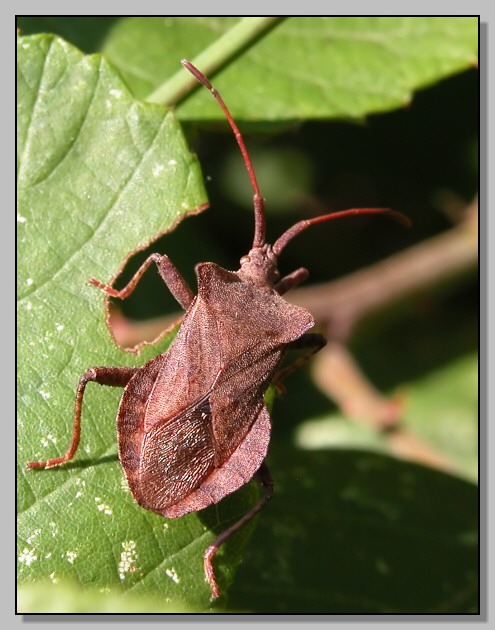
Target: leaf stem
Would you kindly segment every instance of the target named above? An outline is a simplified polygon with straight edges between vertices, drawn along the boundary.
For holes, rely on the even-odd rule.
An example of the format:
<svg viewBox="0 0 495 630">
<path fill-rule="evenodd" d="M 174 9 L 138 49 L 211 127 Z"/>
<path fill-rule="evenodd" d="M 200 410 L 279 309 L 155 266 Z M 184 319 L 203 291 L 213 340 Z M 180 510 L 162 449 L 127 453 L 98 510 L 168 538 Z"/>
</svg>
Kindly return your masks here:
<svg viewBox="0 0 495 630">
<path fill-rule="evenodd" d="M 225 65 L 237 54 L 244 49 L 250 46 L 285 18 L 278 17 L 247 17 L 242 19 L 191 61 L 197 67 L 207 76 L 211 76 L 216 70 Z M 178 72 L 149 95 L 145 100 L 149 102 L 175 106 L 199 85 L 197 80 L 181 68 Z"/>
</svg>

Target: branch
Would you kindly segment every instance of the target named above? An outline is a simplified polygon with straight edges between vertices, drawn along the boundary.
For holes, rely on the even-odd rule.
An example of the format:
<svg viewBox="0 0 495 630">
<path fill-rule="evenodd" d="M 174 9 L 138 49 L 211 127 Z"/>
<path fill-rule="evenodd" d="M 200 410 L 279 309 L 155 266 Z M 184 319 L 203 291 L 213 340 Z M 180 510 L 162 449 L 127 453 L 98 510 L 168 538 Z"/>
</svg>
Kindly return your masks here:
<svg viewBox="0 0 495 630">
<path fill-rule="evenodd" d="M 325 324 L 329 335 L 333 340 L 346 341 L 356 325 L 366 317 L 381 310 L 400 304 L 409 299 L 455 282 L 462 276 L 475 272 L 478 260 L 477 217 L 477 198 L 467 207 L 464 221 L 441 235 L 431 238 L 387 259 L 335 281 L 297 289 L 287 294 L 287 299 L 297 305 L 307 308 L 319 323 Z"/>
</svg>

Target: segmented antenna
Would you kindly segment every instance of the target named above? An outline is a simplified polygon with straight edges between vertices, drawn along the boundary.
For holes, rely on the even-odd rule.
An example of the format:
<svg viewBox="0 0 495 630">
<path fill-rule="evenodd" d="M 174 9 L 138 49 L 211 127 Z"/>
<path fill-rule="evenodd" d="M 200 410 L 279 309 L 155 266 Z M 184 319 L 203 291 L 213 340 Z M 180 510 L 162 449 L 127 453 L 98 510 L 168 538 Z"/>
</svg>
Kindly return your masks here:
<svg viewBox="0 0 495 630">
<path fill-rule="evenodd" d="M 350 209 L 336 212 L 316 217 L 298 222 L 281 235 L 274 244 L 272 248 L 273 253 L 278 257 L 287 244 L 296 236 L 312 225 L 348 216 L 368 214 L 385 214 L 397 221 L 409 227 L 412 222 L 402 213 L 385 208 L 359 208 L 357 209 Z"/>
<path fill-rule="evenodd" d="M 254 193 L 253 200 L 254 204 L 255 226 L 253 244 L 253 248 L 262 246 L 265 242 L 265 218 L 264 201 L 261 195 L 253 166 L 242 136 L 224 101 L 216 89 L 212 86 L 210 82 L 192 63 L 185 59 L 181 59 L 181 64 L 203 85 L 210 91 L 217 101 L 222 109 L 227 119 L 234 134 L 242 154 L 249 176 Z"/>
<path fill-rule="evenodd" d="M 252 163 L 242 136 L 223 99 L 207 78 L 188 60 L 182 59 L 181 63 L 194 77 L 212 93 L 222 109 L 234 134 L 242 154 L 249 176 L 254 193 L 253 199 L 254 203 L 255 225 L 253 244 L 253 248 L 260 247 L 265 244 L 265 218 L 264 201 L 261 195 Z M 385 214 L 408 227 L 412 224 L 404 214 L 385 208 L 358 208 L 340 211 L 316 217 L 298 222 L 281 235 L 274 244 L 272 248 L 273 253 L 278 257 L 285 247 L 293 238 L 312 225 L 348 216 L 368 214 Z"/>
</svg>

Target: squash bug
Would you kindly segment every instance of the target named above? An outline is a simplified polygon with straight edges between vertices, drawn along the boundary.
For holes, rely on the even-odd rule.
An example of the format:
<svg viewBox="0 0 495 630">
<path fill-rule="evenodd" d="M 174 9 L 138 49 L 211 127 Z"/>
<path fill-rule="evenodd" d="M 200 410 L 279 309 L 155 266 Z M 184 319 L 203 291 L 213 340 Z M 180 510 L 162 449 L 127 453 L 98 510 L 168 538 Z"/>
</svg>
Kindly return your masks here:
<svg viewBox="0 0 495 630">
<path fill-rule="evenodd" d="M 203 509 L 218 502 L 254 478 L 261 484 L 263 492 L 259 501 L 210 545 L 204 553 L 204 571 L 214 599 L 220 594 L 215 577 L 212 561 L 220 546 L 265 506 L 273 494 L 273 482 L 265 462 L 270 438 L 270 415 L 264 403 L 264 394 L 271 383 L 277 383 L 300 363 L 301 359 L 282 369 L 280 364 L 290 349 L 299 348 L 305 350 L 304 360 L 327 343 L 321 334 L 307 332 L 316 324 L 309 311 L 285 301 L 283 294 L 307 278 L 308 272 L 302 267 L 281 278 L 277 265 L 278 258 L 288 243 L 297 235 L 313 225 L 345 216 L 365 214 L 387 214 L 405 223 L 409 222 L 402 214 L 383 208 L 364 208 L 347 210 L 300 221 L 285 232 L 271 245 L 266 242 L 264 205 L 250 157 L 238 128 L 222 98 L 204 75 L 187 60 L 182 60 L 183 66 L 212 93 L 224 112 L 242 153 L 254 193 L 254 237 L 251 251 L 240 259 L 240 269 L 232 273 L 211 262 L 197 264 L 198 291 L 196 297 L 167 255 L 151 254 L 123 289 L 117 290 L 92 278 L 90 282 L 114 298 L 124 299 L 131 294 L 147 268 L 155 263 L 166 286 L 186 312 L 179 330 L 168 350 L 140 367 L 94 367 L 87 370 L 80 379 L 76 394 L 72 441 L 65 455 L 48 461 L 27 463 L 29 468 L 49 468 L 68 462 L 75 455 L 80 440 L 82 401 L 88 382 L 124 388 L 117 414 L 117 425 L 119 458 L 133 497 L 140 506 L 171 519 Z"/>
</svg>

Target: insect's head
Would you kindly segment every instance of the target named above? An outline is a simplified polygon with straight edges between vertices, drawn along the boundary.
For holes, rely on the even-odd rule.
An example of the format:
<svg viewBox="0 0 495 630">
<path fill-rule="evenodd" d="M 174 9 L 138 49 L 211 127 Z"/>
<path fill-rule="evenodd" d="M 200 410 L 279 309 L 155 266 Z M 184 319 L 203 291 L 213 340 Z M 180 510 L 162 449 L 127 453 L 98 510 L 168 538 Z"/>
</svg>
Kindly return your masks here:
<svg viewBox="0 0 495 630">
<path fill-rule="evenodd" d="M 242 279 L 262 287 L 267 285 L 272 286 L 276 284 L 280 279 L 280 275 L 277 264 L 278 258 L 275 254 L 271 245 L 266 243 L 260 246 L 253 247 L 248 254 L 242 257 L 240 261 L 241 267 L 238 274 Z"/>
<path fill-rule="evenodd" d="M 219 104 L 225 115 L 234 134 L 243 157 L 254 193 L 253 202 L 255 223 L 253 245 L 247 256 L 242 256 L 239 274 L 254 283 L 273 285 L 281 278 L 277 268 L 277 260 L 286 245 L 297 235 L 312 225 L 347 216 L 365 214 L 386 214 L 406 225 L 410 226 L 410 221 L 404 214 L 385 208 L 360 208 L 341 211 L 316 217 L 298 222 L 281 235 L 272 245 L 266 244 L 265 233 L 265 218 L 264 201 L 260 191 L 252 163 L 242 136 L 237 126 L 221 96 L 204 75 L 192 64 L 184 58 L 181 63 L 196 79 L 210 91 Z"/>
</svg>

